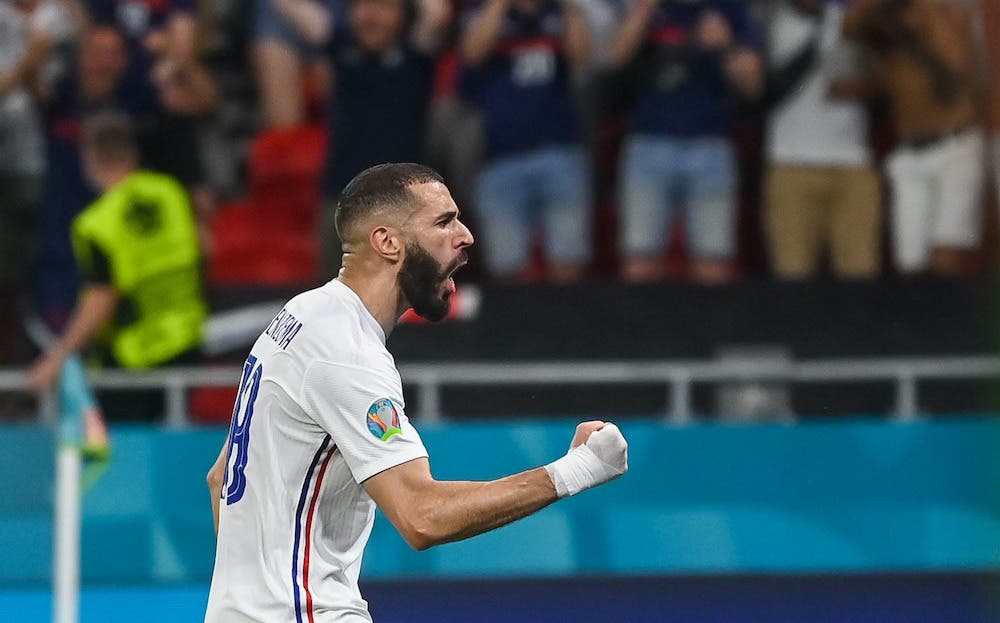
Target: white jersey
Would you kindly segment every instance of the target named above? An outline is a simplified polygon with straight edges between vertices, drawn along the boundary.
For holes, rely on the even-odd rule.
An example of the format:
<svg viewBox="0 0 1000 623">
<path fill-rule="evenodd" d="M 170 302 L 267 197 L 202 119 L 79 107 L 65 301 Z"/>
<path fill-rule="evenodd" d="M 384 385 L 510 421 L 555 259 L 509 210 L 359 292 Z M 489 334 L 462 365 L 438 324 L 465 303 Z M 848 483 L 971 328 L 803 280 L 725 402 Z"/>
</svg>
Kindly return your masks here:
<svg viewBox="0 0 1000 623">
<path fill-rule="evenodd" d="M 372 621 L 357 586 L 363 551 L 372 528 L 376 505 L 360 483 L 383 470 L 428 455 L 419 437 L 405 416 L 400 377 L 385 343 L 385 333 L 354 291 L 335 279 L 324 286 L 293 298 L 256 341 L 244 366 L 231 428 L 228 461 L 221 502 L 220 531 L 205 623 L 358 623 Z"/>
</svg>

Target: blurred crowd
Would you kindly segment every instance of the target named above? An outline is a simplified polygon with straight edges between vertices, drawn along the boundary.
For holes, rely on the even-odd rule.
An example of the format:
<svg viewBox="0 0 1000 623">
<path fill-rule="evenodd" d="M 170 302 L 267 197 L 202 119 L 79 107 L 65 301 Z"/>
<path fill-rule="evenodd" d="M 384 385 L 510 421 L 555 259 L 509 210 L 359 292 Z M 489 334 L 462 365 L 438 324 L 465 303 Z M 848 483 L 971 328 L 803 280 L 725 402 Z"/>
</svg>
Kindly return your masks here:
<svg viewBox="0 0 1000 623">
<path fill-rule="evenodd" d="M 81 139 L 88 117 L 111 110 L 128 117 L 138 148 L 136 167 L 170 176 L 186 189 L 211 283 L 303 283 L 331 276 L 339 264 L 339 246 L 331 219 L 339 190 L 360 170 L 383 161 L 422 161 L 442 171 L 477 236 L 481 280 L 566 282 L 608 276 L 639 282 L 682 278 L 715 285 L 758 273 L 785 279 L 870 279 L 886 273 L 967 275 L 990 269 L 996 219 L 991 203 L 1000 173 L 1000 96 L 994 88 L 1000 51 L 1000 10 L 992 0 L 144 0 L 0 0 L 0 309 L 7 327 L 27 305 L 58 331 L 69 320 L 80 286 L 80 250 L 70 242 L 74 219 L 116 180 L 102 185 L 81 162 Z"/>
</svg>

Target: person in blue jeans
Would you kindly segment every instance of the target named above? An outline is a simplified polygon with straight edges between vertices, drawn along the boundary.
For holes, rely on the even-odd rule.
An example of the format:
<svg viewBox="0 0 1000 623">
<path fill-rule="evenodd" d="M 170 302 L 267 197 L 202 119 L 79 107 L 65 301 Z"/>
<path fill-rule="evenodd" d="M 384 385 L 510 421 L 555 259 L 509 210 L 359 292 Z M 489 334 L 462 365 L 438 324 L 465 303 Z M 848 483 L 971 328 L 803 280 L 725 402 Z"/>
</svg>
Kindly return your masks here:
<svg viewBox="0 0 1000 623">
<path fill-rule="evenodd" d="M 531 261 L 532 243 L 537 230 L 543 237 L 548 279 L 557 283 L 580 279 L 591 255 L 591 181 L 588 162 L 582 144 L 582 132 L 571 94 L 571 73 L 588 62 L 591 54 L 588 28 L 574 0 L 485 0 L 472 7 L 464 19 L 460 47 L 463 69 L 459 83 L 460 94 L 482 110 L 487 143 L 486 161 L 476 183 L 475 210 L 485 237 L 485 259 L 492 276 L 503 281 L 522 278 Z"/>
<path fill-rule="evenodd" d="M 673 218 L 683 208 L 687 247 L 691 256 L 691 278 L 702 283 L 720 283 L 731 279 L 735 240 L 738 176 L 729 135 L 738 100 L 757 96 L 762 88 L 761 60 L 753 48 L 753 31 L 746 3 L 739 0 L 627 0 L 627 9 L 613 40 L 609 54 L 611 66 L 632 71 L 635 97 L 631 129 L 624 146 L 619 183 L 620 234 L 623 278 L 630 281 L 650 281 L 663 278 L 663 256 Z"/>
</svg>

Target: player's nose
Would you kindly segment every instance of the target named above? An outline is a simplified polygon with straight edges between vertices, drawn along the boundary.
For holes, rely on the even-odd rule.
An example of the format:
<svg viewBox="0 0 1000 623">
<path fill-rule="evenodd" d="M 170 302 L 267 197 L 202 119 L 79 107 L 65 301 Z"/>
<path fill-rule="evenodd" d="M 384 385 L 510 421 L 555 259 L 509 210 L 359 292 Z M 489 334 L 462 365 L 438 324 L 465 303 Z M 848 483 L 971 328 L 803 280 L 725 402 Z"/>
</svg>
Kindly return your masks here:
<svg viewBox="0 0 1000 623">
<path fill-rule="evenodd" d="M 459 221 L 460 229 L 457 241 L 458 248 L 464 248 L 473 245 L 475 241 L 473 235 L 467 226 L 463 223 Z"/>
</svg>

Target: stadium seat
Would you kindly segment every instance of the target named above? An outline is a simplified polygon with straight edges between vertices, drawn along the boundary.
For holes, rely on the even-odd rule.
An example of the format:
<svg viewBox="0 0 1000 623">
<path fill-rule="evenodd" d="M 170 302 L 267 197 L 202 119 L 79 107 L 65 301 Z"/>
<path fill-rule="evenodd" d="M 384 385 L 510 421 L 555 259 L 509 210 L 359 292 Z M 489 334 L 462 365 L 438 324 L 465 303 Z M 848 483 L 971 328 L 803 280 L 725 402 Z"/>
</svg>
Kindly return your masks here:
<svg viewBox="0 0 1000 623">
<path fill-rule="evenodd" d="M 231 419 L 233 407 L 236 399 L 237 387 L 225 388 L 216 387 L 195 389 L 190 392 L 188 401 L 190 418 L 196 422 L 206 424 L 227 424 Z"/>
<path fill-rule="evenodd" d="M 320 199 L 321 176 L 325 162 L 326 134 L 320 126 L 303 126 L 297 128 L 265 131 L 256 138 L 252 147 L 249 166 L 249 197 L 222 207 L 211 219 L 210 228 L 209 281 L 215 284 L 239 285 L 256 284 L 284 286 L 313 284 L 318 278 L 318 242 L 316 236 Z"/>
<path fill-rule="evenodd" d="M 326 134 L 321 126 L 301 126 L 296 128 L 267 130 L 258 135 L 251 148 L 249 177 L 251 188 L 265 187 L 270 184 L 286 185 L 289 179 L 306 178 L 317 180 L 323 168 L 326 146 Z"/>
<path fill-rule="evenodd" d="M 314 283 L 318 277 L 318 245 L 315 235 L 315 217 L 289 218 L 289 212 L 274 204 L 257 204 L 251 200 L 231 204 L 220 209 L 213 217 L 210 227 L 211 238 L 208 271 L 209 281 L 214 284 L 293 285 L 304 285 Z"/>
<path fill-rule="evenodd" d="M 250 198 L 260 201 L 264 200 L 281 203 L 294 211 L 316 209 L 320 196 L 320 182 L 326 156 L 326 133 L 320 126 L 304 126 L 295 128 L 265 131 L 256 138 L 251 149 L 249 165 Z"/>
</svg>

